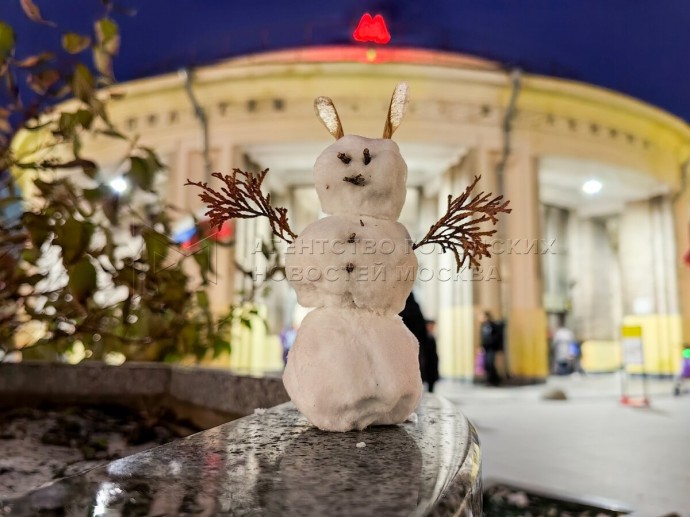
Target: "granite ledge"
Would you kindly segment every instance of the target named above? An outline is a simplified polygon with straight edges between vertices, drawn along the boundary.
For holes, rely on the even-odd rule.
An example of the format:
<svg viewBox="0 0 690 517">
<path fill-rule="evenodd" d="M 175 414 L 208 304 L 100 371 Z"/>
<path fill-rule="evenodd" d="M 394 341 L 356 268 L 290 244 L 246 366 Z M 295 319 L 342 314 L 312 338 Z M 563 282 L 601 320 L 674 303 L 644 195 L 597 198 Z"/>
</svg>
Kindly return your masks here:
<svg viewBox="0 0 690 517">
<path fill-rule="evenodd" d="M 168 407 L 204 428 L 214 426 L 252 413 L 256 408 L 271 407 L 289 400 L 279 375 L 243 375 L 233 371 L 214 368 L 189 367 L 157 363 L 126 363 L 120 366 L 112 366 L 97 362 L 87 362 L 77 365 L 39 361 L 29 361 L 20 363 L 0 363 L 0 409 L 22 406 L 35 406 L 46 403 L 56 405 L 79 404 L 116 404 L 137 409 L 149 409 L 153 407 Z"/>
<path fill-rule="evenodd" d="M 431 395 L 425 395 L 418 409 L 417 418 L 397 426 L 373 427 L 360 432 L 326 433 L 311 426 L 290 402 L 196 434 L 184 439 L 118 460 L 80 475 L 56 481 L 16 499 L 0 502 L 0 515 L 19 517 L 33 515 L 180 515 L 197 514 L 226 516 L 235 515 L 388 515 L 449 515 L 472 516 L 481 515 L 481 454 L 476 430 L 447 400 Z"/>
</svg>

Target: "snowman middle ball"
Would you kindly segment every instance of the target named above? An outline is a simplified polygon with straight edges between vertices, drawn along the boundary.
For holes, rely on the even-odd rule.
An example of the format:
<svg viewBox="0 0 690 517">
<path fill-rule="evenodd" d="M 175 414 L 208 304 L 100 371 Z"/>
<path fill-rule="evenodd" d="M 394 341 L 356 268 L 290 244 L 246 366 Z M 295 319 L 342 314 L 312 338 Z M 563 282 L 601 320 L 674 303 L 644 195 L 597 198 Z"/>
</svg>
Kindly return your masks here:
<svg viewBox="0 0 690 517">
<path fill-rule="evenodd" d="M 412 248 L 410 235 L 404 226 L 398 222 L 364 216 L 329 216 L 310 224 L 289 247 L 286 256 L 286 277 L 297 293 L 298 303 L 305 307 L 336 307 L 368 309 L 378 314 L 396 315 L 402 311 L 415 280 L 418 267 L 418 261 Z"/>
<path fill-rule="evenodd" d="M 354 135 L 345 135 L 326 148 L 317 159 L 314 166 L 315 187 L 323 210 L 328 215 L 365 215 L 384 219 L 397 220 L 404 204 L 406 195 L 407 166 L 400 153 L 398 145 L 392 139 L 372 139 Z"/>
</svg>

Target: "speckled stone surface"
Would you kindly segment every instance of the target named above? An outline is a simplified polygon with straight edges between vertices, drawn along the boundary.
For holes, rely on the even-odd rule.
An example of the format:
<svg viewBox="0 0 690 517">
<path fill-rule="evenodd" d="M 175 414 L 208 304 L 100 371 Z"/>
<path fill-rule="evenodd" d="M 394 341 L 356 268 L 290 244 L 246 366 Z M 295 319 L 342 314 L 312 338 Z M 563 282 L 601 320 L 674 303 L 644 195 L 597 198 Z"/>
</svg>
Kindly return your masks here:
<svg viewBox="0 0 690 517">
<path fill-rule="evenodd" d="M 251 414 L 255 408 L 274 406 L 289 400 L 280 376 L 252 376 L 221 369 L 177 366 L 157 363 L 126 363 L 120 366 L 111 366 L 97 362 L 90 362 L 74 365 L 37 361 L 29 361 L 16 364 L 0 364 L 0 407 L 12 407 L 50 402 L 66 404 L 73 403 L 85 404 L 122 403 L 134 400 L 147 407 L 168 406 L 169 399 L 208 409 L 238 416 Z"/>
<path fill-rule="evenodd" d="M 256 376 L 232 374 L 228 371 L 204 368 L 174 367 L 171 371 L 170 382 L 168 386 L 168 394 L 178 400 L 184 401 L 202 407 L 243 415 L 251 414 L 255 408 L 271 407 L 289 400 L 280 376 Z"/>
<path fill-rule="evenodd" d="M 99 362 L 88 362 L 78 365 L 40 361 L 26 361 L 17 364 L 7 363 L 0 364 L 0 394 L 13 397 L 29 394 L 41 395 L 54 394 L 66 397 L 86 397 L 95 392 L 100 396 L 118 396 L 127 395 L 156 396 L 166 392 L 170 376 L 170 366 L 156 363 L 129 363 L 116 367 Z"/>
<path fill-rule="evenodd" d="M 394 426 L 370 428 L 360 432 L 326 433 L 311 426 L 289 402 L 151 450 L 121 459 L 83 474 L 58 481 L 13 500 L 0 501 L 0 516 L 62 515 L 73 516 L 148 516 L 217 515 L 225 516 L 324 515 L 362 516 L 443 515 L 481 516 L 481 452 L 474 427 L 447 400 L 427 394 L 418 409 L 417 420 Z"/>
</svg>

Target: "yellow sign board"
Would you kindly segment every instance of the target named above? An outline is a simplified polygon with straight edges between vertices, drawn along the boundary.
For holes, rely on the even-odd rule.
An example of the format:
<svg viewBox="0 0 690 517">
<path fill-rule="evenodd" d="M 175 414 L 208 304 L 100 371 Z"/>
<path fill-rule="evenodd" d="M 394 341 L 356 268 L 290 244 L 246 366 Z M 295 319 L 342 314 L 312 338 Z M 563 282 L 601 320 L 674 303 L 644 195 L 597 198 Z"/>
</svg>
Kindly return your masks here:
<svg viewBox="0 0 690 517">
<path fill-rule="evenodd" d="M 621 330 L 621 341 L 624 365 L 644 365 L 644 359 L 642 335 L 642 326 L 623 326 Z"/>
<path fill-rule="evenodd" d="M 640 338 L 641 340 L 642 334 L 642 326 L 622 326 L 621 334 L 622 338 Z"/>
</svg>

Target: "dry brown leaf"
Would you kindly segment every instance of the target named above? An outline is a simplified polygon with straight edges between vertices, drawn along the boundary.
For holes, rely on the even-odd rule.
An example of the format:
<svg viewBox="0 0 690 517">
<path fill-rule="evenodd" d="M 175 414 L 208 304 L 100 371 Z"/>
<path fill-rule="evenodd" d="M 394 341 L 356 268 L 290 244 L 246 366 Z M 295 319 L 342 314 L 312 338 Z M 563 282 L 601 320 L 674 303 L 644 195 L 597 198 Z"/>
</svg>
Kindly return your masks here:
<svg viewBox="0 0 690 517">
<path fill-rule="evenodd" d="M 44 24 L 55 27 L 56 25 L 54 22 L 43 19 L 39 7 L 31 0 L 20 0 L 20 4 L 24 12 L 29 19 L 35 22 Z"/>
</svg>

